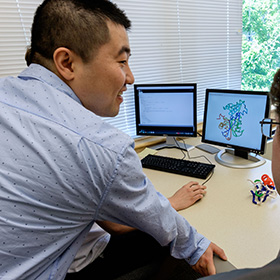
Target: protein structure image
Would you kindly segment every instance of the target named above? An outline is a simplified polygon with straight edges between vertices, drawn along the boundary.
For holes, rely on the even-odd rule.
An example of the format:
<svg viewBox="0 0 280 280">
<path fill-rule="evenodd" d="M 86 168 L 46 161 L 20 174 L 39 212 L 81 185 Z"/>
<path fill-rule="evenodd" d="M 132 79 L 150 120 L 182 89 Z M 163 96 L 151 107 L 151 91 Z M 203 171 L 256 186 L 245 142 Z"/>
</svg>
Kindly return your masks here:
<svg viewBox="0 0 280 280">
<path fill-rule="evenodd" d="M 224 110 L 228 110 L 228 118 L 227 116 L 220 113 L 218 118 L 216 119 L 218 120 L 222 120 L 219 124 L 218 126 L 221 131 L 222 129 L 222 134 L 225 138 L 225 139 L 229 141 L 233 137 L 239 137 L 243 135 L 244 129 L 242 129 L 242 117 L 246 114 L 248 114 L 248 109 L 245 103 L 245 101 L 241 100 L 240 100 L 234 104 L 230 103 L 223 107 Z"/>
</svg>

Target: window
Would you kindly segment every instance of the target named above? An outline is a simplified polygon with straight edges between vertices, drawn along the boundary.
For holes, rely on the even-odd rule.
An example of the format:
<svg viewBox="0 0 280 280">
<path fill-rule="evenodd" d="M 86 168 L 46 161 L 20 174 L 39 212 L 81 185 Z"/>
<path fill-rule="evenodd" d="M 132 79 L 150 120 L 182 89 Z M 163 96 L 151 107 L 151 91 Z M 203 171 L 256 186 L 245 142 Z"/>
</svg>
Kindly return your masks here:
<svg viewBox="0 0 280 280">
<path fill-rule="evenodd" d="M 198 121 L 202 121 L 204 106 L 205 88 L 240 89 L 241 85 L 241 54 L 242 32 L 242 0 L 198 0 L 194 1 L 178 0 L 145 0 L 139 1 L 115 0 L 118 6 L 125 11 L 132 22 L 132 28 L 129 34 L 132 53 L 130 60 L 130 65 L 135 76 L 135 83 L 197 83 L 198 95 Z M 0 76 L 11 75 L 16 75 L 25 67 L 24 56 L 26 48 L 29 44 L 30 28 L 35 8 L 43 1 L 35 0 L 1 0 L 0 8 Z M 120 128 L 131 136 L 135 136 L 134 99 L 133 87 L 129 86 L 127 91 L 124 95 L 124 100 L 119 115 L 114 118 L 105 118 L 105 120 Z"/>
<path fill-rule="evenodd" d="M 242 89 L 249 90 L 269 90 L 275 73 L 280 66 L 280 0 L 243 0 L 243 31 L 242 54 Z"/>
</svg>

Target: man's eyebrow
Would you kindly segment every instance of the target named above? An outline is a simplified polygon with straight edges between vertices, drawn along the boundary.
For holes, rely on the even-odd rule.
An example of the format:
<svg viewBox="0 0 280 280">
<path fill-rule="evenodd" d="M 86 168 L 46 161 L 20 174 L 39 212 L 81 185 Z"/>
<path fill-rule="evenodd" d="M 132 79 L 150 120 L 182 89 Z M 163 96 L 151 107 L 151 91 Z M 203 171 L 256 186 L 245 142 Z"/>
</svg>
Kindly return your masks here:
<svg viewBox="0 0 280 280">
<path fill-rule="evenodd" d="M 127 53 L 130 57 L 131 53 L 131 49 L 128 47 L 124 46 L 119 50 L 118 55 L 120 55 L 124 53 Z"/>
</svg>

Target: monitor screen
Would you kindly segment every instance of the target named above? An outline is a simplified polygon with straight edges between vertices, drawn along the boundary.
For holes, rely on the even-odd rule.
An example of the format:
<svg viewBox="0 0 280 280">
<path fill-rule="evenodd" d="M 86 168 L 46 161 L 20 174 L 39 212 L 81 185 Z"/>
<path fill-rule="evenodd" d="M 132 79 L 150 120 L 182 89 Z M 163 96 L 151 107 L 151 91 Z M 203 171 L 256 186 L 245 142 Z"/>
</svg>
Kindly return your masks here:
<svg viewBox="0 0 280 280">
<path fill-rule="evenodd" d="M 157 135 L 180 136 L 196 136 L 196 129 L 197 125 L 196 120 L 196 84 L 175 84 L 149 85 L 134 85 L 135 95 L 136 125 L 137 135 Z"/>
<path fill-rule="evenodd" d="M 134 84 L 135 99 L 136 127 L 137 135 L 161 136 L 182 137 L 196 137 L 197 133 L 197 120 L 196 116 L 197 112 L 196 105 L 197 89 L 196 84 Z"/>
<path fill-rule="evenodd" d="M 266 138 L 262 135 L 260 121 L 269 115 L 269 99 L 268 92 L 232 90 L 228 90 L 206 89 L 203 129 L 202 142 L 209 143 L 232 148 L 237 151 L 252 152 L 258 154 L 263 154 L 265 148 Z"/>
</svg>

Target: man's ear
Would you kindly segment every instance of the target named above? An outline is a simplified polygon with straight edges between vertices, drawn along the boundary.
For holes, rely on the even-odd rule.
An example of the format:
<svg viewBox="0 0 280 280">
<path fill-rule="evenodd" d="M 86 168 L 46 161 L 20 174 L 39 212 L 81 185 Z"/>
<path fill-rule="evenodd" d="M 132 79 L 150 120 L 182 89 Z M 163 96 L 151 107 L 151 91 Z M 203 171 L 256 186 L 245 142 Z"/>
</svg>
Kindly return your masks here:
<svg viewBox="0 0 280 280">
<path fill-rule="evenodd" d="M 73 80 L 74 76 L 74 63 L 75 55 L 72 51 L 67 48 L 63 47 L 60 47 L 56 49 L 53 54 L 53 60 L 56 67 L 56 69 L 61 76 L 67 81 L 69 81 Z"/>
</svg>

